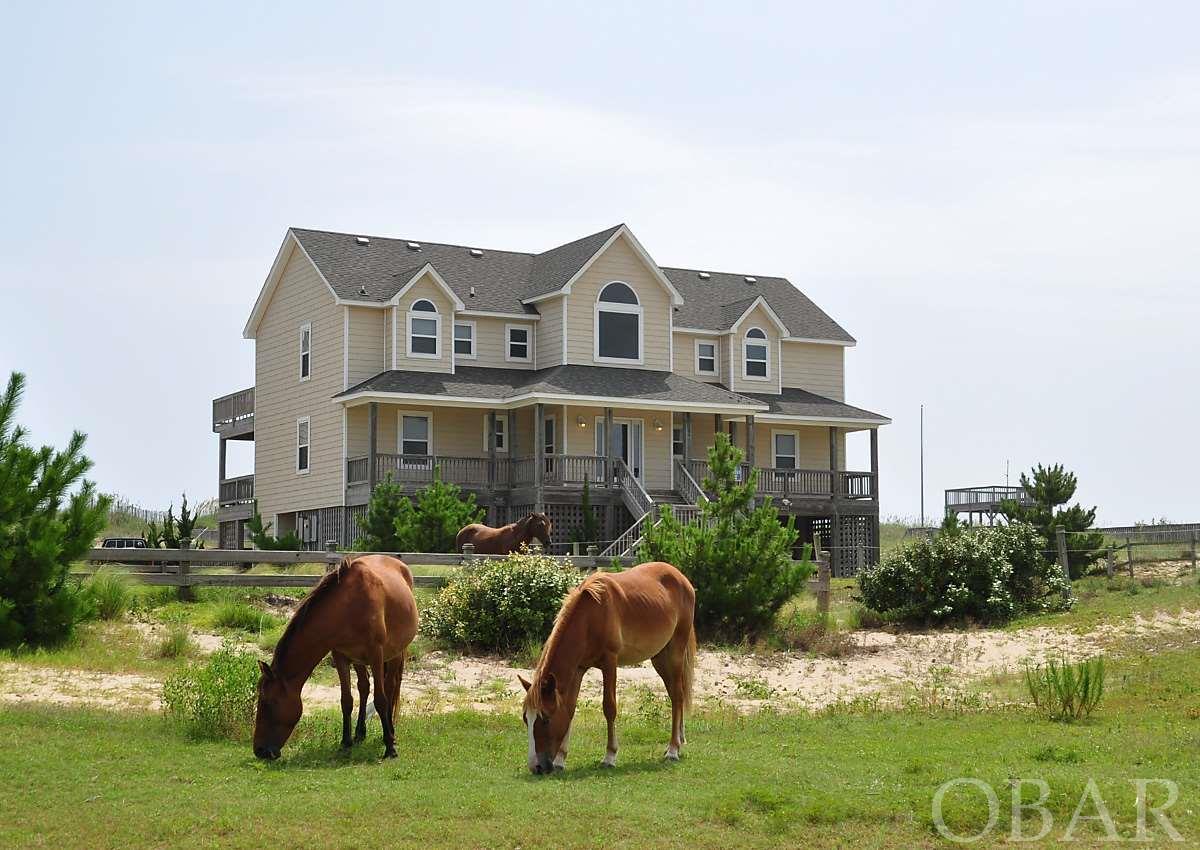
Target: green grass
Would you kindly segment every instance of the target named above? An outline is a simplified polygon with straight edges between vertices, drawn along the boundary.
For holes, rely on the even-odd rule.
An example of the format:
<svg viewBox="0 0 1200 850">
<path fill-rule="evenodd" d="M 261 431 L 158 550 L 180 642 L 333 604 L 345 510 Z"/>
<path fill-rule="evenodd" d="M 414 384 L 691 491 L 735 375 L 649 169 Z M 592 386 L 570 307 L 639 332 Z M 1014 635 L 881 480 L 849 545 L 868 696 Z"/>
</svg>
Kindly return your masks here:
<svg viewBox="0 0 1200 850">
<path fill-rule="evenodd" d="M 1091 630 L 1100 625 L 1109 624 L 1128 619 L 1134 615 L 1149 617 L 1158 611 L 1174 614 L 1186 609 L 1200 609 L 1200 587 L 1190 576 L 1181 580 L 1141 579 L 1118 576 L 1111 580 L 1103 576 L 1089 576 L 1072 583 L 1078 603 L 1068 612 L 1033 615 L 1017 619 L 1006 626 L 1010 630 L 1035 626 L 1049 626 L 1084 631 Z"/>
<path fill-rule="evenodd" d="M 159 641 L 149 640 L 130 623 L 94 622 L 81 624 L 77 627 L 74 636 L 58 646 L 35 649 L 28 648 L 0 650 L 0 661 L 7 661 L 28 665 L 65 669 L 77 669 L 101 672 L 133 672 L 165 675 L 177 666 L 176 658 L 162 658 L 158 652 Z"/>
<path fill-rule="evenodd" d="M 1009 779 L 1048 781 L 1057 842 L 1089 779 L 1094 778 L 1124 837 L 1131 837 L 1134 821 L 1133 778 L 1160 777 L 1178 782 L 1182 796 L 1170 818 L 1190 843 L 1200 838 L 1200 762 L 1193 756 L 1200 725 L 1200 667 L 1191 651 L 1127 660 L 1113 665 L 1114 691 L 1089 722 L 1076 726 L 1050 723 L 1018 709 L 957 713 L 831 711 L 820 716 L 700 712 L 688 723 L 689 744 L 681 764 L 663 763 L 666 709 L 660 697 L 625 701 L 620 720 L 622 747 L 617 769 L 602 770 L 603 720 L 595 705 L 580 708 L 567 772 L 550 778 L 532 777 L 525 767 L 525 734 L 517 716 L 462 712 L 402 718 L 398 726 L 400 759 L 383 763 L 377 722 L 367 741 L 348 755 L 338 753 L 339 715 L 328 711 L 306 717 L 279 763 L 254 761 L 247 742 L 192 743 L 161 717 L 46 708 L 0 709 L 0 846 L 180 847 L 337 846 L 454 847 L 652 847 L 734 848 L 787 846 L 912 848 L 948 846 L 932 831 L 932 794 L 943 782 L 966 775 L 992 783 L 1002 801 L 1000 827 L 981 847 L 1002 846 L 1009 825 Z M 950 793 L 946 798 L 946 821 L 963 832 L 981 826 L 988 816 L 982 796 Z M 1084 826 L 1079 846 L 1092 846 L 1096 834 Z"/>
</svg>

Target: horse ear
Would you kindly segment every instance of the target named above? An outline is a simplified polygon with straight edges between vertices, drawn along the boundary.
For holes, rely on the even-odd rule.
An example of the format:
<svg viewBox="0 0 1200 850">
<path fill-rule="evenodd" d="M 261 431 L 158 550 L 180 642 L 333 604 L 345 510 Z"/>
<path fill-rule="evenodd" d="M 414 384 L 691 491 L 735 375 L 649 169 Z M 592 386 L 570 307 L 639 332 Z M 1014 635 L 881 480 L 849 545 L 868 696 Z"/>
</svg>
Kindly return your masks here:
<svg viewBox="0 0 1200 850">
<path fill-rule="evenodd" d="M 260 659 L 258 663 L 264 680 L 270 680 L 274 675 L 270 666 Z"/>
<path fill-rule="evenodd" d="M 548 699 L 554 697 L 556 686 L 556 681 L 553 673 L 549 673 L 542 677 L 541 686 L 541 694 L 543 698 Z"/>
<path fill-rule="evenodd" d="M 518 679 L 520 683 L 523 687 L 526 692 L 530 691 L 531 683 L 518 673 Z"/>
</svg>

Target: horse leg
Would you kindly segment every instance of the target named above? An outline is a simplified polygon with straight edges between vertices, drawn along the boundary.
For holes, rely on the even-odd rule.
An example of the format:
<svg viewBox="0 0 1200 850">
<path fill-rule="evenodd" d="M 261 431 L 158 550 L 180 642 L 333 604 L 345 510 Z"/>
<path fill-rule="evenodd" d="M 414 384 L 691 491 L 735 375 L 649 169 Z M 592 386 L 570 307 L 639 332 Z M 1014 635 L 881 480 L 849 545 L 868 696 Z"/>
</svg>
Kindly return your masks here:
<svg viewBox="0 0 1200 850">
<path fill-rule="evenodd" d="M 354 668 L 356 673 L 359 698 L 359 710 L 354 737 L 355 742 L 366 740 L 366 725 L 368 701 L 370 693 L 370 681 L 369 672 L 365 666 L 355 664 Z"/>
<path fill-rule="evenodd" d="M 392 758 L 396 757 L 394 730 L 391 720 L 391 709 L 389 703 L 385 667 L 382 656 L 381 647 L 374 654 L 371 664 L 372 677 L 374 681 L 375 692 L 374 703 L 382 725 L 385 745 L 385 758 Z"/>
<path fill-rule="evenodd" d="M 618 747 L 615 723 L 617 713 L 616 690 L 616 684 L 617 664 L 615 655 L 603 659 L 601 668 L 603 679 L 603 710 L 607 725 L 607 745 L 606 754 L 602 762 L 602 766 L 615 767 Z"/>
<path fill-rule="evenodd" d="M 403 655 L 387 664 L 388 670 L 387 674 L 389 691 L 388 696 L 391 709 L 391 722 L 394 729 L 398 708 L 399 695 L 403 674 L 405 659 Z"/>
<path fill-rule="evenodd" d="M 673 639 L 660 653 L 651 659 L 654 667 L 662 678 L 670 699 L 672 708 L 672 720 L 671 737 L 665 756 L 669 760 L 678 760 L 680 749 L 683 743 L 683 715 L 685 699 L 683 676 L 683 662 L 682 647 L 677 646 L 677 642 Z"/>
<path fill-rule="evenodd" d="M 332 653 L 332 660 L 338 676 L 341 690 L 342 728 L 341 748 L 348 749 L 352 746 L 350 734 L 351 717 L 354 706 L 350 683 L 350 672 L 348 658 L 338 653 Z"/>
</svg>

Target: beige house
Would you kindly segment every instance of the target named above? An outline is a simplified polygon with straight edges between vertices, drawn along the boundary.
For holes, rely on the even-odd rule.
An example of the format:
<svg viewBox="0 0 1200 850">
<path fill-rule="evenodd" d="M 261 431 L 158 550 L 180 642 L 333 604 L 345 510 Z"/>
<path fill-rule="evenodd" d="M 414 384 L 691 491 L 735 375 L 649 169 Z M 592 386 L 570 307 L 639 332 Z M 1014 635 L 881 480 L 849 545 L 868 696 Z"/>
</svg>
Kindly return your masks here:
<svg viewBox="0 0 1200 850">
<path fill-rule="evenodd" d="M 220 437 L 221 544 L 237 547 L 254 502 L 279 532 L 295 530 L 309 547 L 351 543 L 373 487 L 388 475 L 414 491 L 438 474 L 475 494 L 496 525 L 542 509 L 554 520 L 556 542 L 565 542 L 580 527 L 583 481 L 602 531 L 600 547 L 618 554 L 633 545 L 646 514 L 658 515 L 658 504 L 693 505 L 700 499 L 707 452 L 717 431 L 726 431 L 759 471 L 759 494 L 798 519 L 806 541 L 816 531 L 842 551 L 842 570 L 870 558 L 878 542 L 877 429 L 890 419 L 844 403 L 844 355 L 855 340 L 786 279 L 658 266 L 627 226 L 620 225 L 539 254 L 299 229 L 288 230 L 244 329 L 244 336 L 255 341 L 256 385 L 213 402 L 213 429 Z M 255 440 L 255 475 L 226 479 L 225 446 L 229 439 Z M 871 469 L 845 470 L 845 437 L 862 429 L 871 432 Z"/>
</svg>

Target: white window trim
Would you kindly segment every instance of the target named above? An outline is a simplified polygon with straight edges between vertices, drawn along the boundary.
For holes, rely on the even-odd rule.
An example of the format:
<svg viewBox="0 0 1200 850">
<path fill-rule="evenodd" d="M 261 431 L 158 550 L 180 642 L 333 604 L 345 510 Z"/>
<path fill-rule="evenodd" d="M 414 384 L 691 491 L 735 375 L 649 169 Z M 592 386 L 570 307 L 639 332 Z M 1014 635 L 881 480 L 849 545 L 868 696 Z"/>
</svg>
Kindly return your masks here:
<svg viewBox="0 0 1200 850">
<path fill-rule="evenodd" d="M 506 362 L 532 363 L 534 358 L 534 338 L 533 325 L 517 324 L 505 324 L 505 336 L 504 349 Z M 527 356 L 523 358 L 511 356 L 511 348 L 512 344 L 511 335 L 511 330 L 526 330 L 526 344 Z"/>
<path fill-rule="evenodd" d="M 300 350 L 298 368 L 300 382 L 305 382 L 311 379 L 313 369 L 312 336 L 312 326 L 311 322 L 306 322 L 301 324 L 299 329 L 300 337 Z M 306 376 L 303 371 L 304 353 L 303 340 L 306 332 L 308 336 L 308 373 Z"/>
<path fill-rule="evenodd" d="M 297 418 L 296 423 L 296 427 L 294 453 L 296 472 L 297 475 L 307 475 L 311 472 L 312 462 L 312 441 L 311 418 L 306 416 Z M 302 445 L 307 449 L 307 466 L 301 470 L 300 466 L 299 451 L 302 446 L 300 439 L 300 429 L 302 424 L 306 426 L 307 436 L 307 443 Z"/>
<path fill-rule="evenodd" d="M 455 320 L 453 324 L 455 328 L 460 325 L 465 326 L 469 326 L 471 330 L 471 342 L 472 354 L 460 354 L 454 349 L 454 345 L 457 341 L 452 332 L 452 350 L 456 359 L 473 360 L 477 359 L 478 350 L 477 331 L 477 323 L 472 320 Z"/>
<path fill-rule="evenodd" d="M 504 439 L 504 446 L 495 448 L 497 453 L 508 453 L 510 441 L 509 420 L 508 414 L 496 414 L 496 421 L 505 423 L 502 428 Z M 486 453 L 490 452 L 489 437 L 489 431 L 488 426 L 490 415 L 486 413 L 483 417 L 483 424 L 482 428 L 483 438 L 483 451 Z"/>
<path fill-rule="evenodd" d="M 767 382 L 771 380 L 770 348 L 769 339 L 764 330 L 756 326 L 748 329 L 742 337 L 742 362 L 743 368 L 741 377 L 745 380 Z M 750 344 L 760 345 L 766 350 L 765 365 L 766 374 L 762 376 L 748 374 L 748 362 L 747 349 Z M 751 343 L 749 335 L 752 330 L 757 330 L 764 334 L 764 338 Z M 757 360 L 753 362 L 763 362 Z"/>
<path fill-rule="evenodd" d="M 553 450 L 549 455 L 559 454 L 559 441 L 557 429 L 557 418 L 556 414 L 544 414 L 543 421 L 551 425 L 553 438 Z M 540 437 L 542 441 L 544 451 L 545 437 L 544 430 Z"/>
<path fill-rule="evenodd" d="M 441 312 L 413 311 L 411 305 L 407 313 L 406 330 L 406 355 L 411 358 L 438 360 L 442 359 L 441 337 L 442 333 L 442 317 Z M 432 354 L 412 351 L 413 327 L 414 319 L 434 320 L 435 324 L 435 340 L 436 352 Z M 428 301 L 432 304 L 432 300 L 427 298 L 419 298 L 414 300 L 414 305 L 420 301 Z"/>
<path fill-rule="evenodd" d="M 635 288 L 626 281 L 609 280 L 600 287 L 594 304 L 593 317 L 593 362 L 618 365 L 644 365 L 645 348 L 644 343 L 645 321 L 644 308 Z M 638 316 L 638 356 L 634 358 L 620 358 L 604 357 L 600 356 L 599 317 L 601 312 L 634 314 Z M 628 287 L 640 301 L 637 305 L 631 305 L 600 301 L 600 297 L 605 289 L 613 283 L 620 283 Z"/>
<path fill-rule="evenodd" d="M 404 416 L 417 417 L 428 417 L 428 456 L 436 455 L 434 444 L 434 420 L 432 411 L 400 409 L 397 413 L 396 426 L 397 441 L 396 448 L 397 454 L 403 455 L 403 420 Z"/>
<path fill-rule="evenodd" d="M 789 435 L 793 438 L 795 451 L 794 458 L 795 464 L 794 469 L 800 469 L 800 446 L 799 431 L 790 429 L 771 429 L 771 446 L 772 468 L 779 468 L 776 453 L 776 435 Z"/>
<path fill-rule="evenodd" d="M 719 346 L 716 338 L 697 338 L 695 341 L 695 373 L 699 376 L 708 376 L 719 377 Z M 711 345 L 713 349 L 713 371 L 705 371 L 700 368 L 700 361 L 701 357 L 700 348 L 701 345 Z"/>
</svg>

